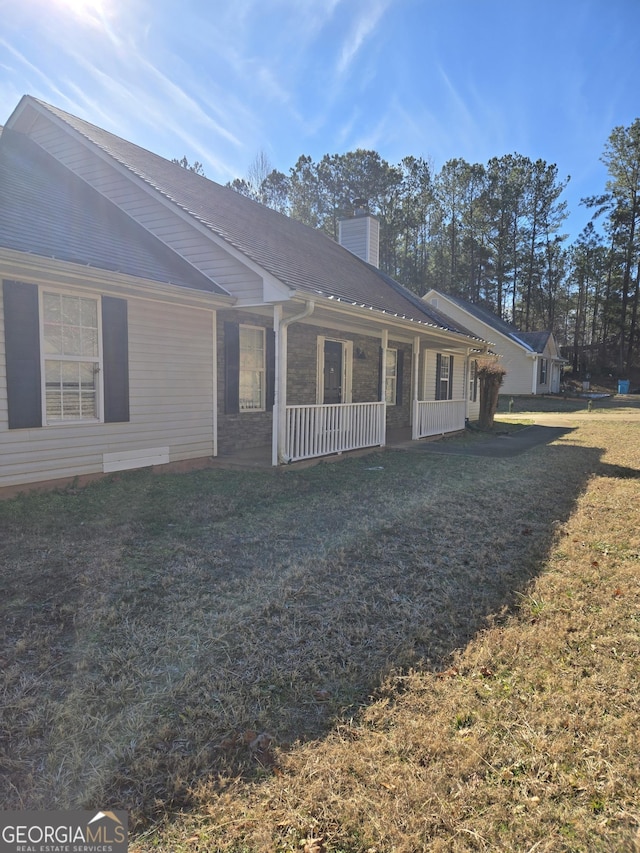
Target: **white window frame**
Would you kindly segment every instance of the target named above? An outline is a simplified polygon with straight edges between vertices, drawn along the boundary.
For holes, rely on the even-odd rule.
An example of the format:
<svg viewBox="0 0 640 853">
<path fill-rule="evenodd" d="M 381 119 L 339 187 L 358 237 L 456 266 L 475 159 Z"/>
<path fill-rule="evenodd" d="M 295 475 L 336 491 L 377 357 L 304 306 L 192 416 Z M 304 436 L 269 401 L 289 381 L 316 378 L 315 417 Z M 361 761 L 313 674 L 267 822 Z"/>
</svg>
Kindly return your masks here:
<svg viewBox="0 0 640 853">
<path fill-rule="evenodd" d="M 325 340 L 342 344 L 342 374 L 343 403 L 352 403 L 352 379 L 353 357 L 353 342 L 346 340 L 325 336 L 318 336 L 317 341 L 317 367 L 316 374 L 317 378 L 316 399 L 316 404 L 323 404 L 324 398 L 324 348 Z"/>
<path fill-rule="evenodd" d="M 266 330 L 264 327 L 247 324 L 239 324 L 239 351 L 238 380 L 239 386 L 238 395 L 238 402 L 239 410 L 240 414 L 262 412 L 266 411 L 266 381 L 267 377 L 266 368 Z M 243 370 L 242 365 L 242 337 L 243 331 L 249 331 L 253 334 L 260 333 L 262 340 L 262 367 L 251 368 L 250 373 L 257 373 L 261 376 L 260 389 L 260 397 L 259 406 L 243 406 L 241 389 L 243 384 L 242 379 Z M 246 374 L 247 370 L 245 367 L 244 371 Z"/>
<path fill-rule="evenodd" d="M 65 426 L 71 424 L 95 424 L 104 422 L 103 361 L 102 324 L 101 299 L 95 293 L 40 286 L 38 296 L 41 384 L 41 409 L 43 413 L 43 425 L 49 427 Z M 98 356 L 52 354 L 46 353 L 45 338 L 45 295 L 49 295 L 90 300 L 95 303 L 96 312 Z M 94 363 L 95 391 L 95 415 L 84 417 L 49 418 L 47 405 L 46 362 L 67 363 Z"/>
<path fill-rule="evenodd" d="M 437 360 L 436 363 L 436 382 L 438 389 L 437 399 L 442 400 L 448 400 L 452 399 L 452 374 L 450 368 L 450 354 L 440 353 L 440 366 L 441 368 L 440 375 L 437 374 Z M 446 393 L 443 397 L 442 390 L 442 383 L 446 382 Z M 443 379 L 443 372 L 446 372 L 446 377 Z"/>
<path fill-rule="evenodd" d="M 385 404 L 388 406 L 394 406 L 397 404 L 398 354 L 398 348 L 387 348 L 387 356 L 385 360 L 385 375 L 384 379 L 385 385 Z M 389 374 L 390 360 L 389 356 L 394 353 L 393 372 Z"/>
</svg>

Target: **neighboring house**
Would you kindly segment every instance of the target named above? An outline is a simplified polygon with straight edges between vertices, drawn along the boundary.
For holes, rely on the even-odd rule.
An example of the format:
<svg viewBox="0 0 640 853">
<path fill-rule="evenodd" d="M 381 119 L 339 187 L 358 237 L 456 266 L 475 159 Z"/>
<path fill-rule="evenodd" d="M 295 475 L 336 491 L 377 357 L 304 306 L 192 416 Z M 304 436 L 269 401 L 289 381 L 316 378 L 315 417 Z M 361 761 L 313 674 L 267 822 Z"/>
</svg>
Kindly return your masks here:
<svg viewBox="0 0 640 853">
<path fill-rule="evenodd" d="M 549 331 L 525 333 L 501 319 L 486 307 L 431 289 L 423 298 L 428 305 L 442 312 L 455 324 L 462 324 L 473 333 L 491 342 L 491 350 L 501 357 L 500 363 L 507 370 L 500 390 L 500 394 L 535 394 L 556 393 L 560 391 L 562 367 L 567 361 L 561 357 L 554 335 Z"/>
<path fill-rule="evenodd" d="M 82 120 L 26 95 L 4 126 L 0 144 L 0 489 L 147 466 L 262 452 L 273 465 L 386 444 L 390 433 L 401 430 L 414 439 L 458 430 L 479 414 L 474 363 L 487 349 L 486 343 L 380 272 L 375 266 L 377 221 L 372 217 L 356 217 L 342 224 L 351 251 L 322 234 Z"/>
</svg>

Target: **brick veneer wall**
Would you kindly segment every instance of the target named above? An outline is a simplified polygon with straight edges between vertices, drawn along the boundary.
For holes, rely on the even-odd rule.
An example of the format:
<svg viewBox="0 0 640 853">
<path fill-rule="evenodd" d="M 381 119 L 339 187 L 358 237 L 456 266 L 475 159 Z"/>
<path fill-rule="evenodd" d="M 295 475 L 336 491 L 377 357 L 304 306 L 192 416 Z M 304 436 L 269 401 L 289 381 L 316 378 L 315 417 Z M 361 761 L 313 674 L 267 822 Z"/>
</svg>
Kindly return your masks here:
<svg viewBox="0 0 640 853">
<path fill-rule="evenodd" d="M 269 328 L 273 328 L 272 323 L 263 316 L 234 311 L 218 312 L 217 323 L 218 438 L 218 452 L 220 456 L 233 455 L 244 449 L 270 446 L 272 439 L 272 412 L 246 412 L 230 414 L 225 413 L 225 390 L 224 325 L 226 321 Z"/>
<path fill-rule="evenodd" d="M 371 402 L 379 400 L 379 360 L 380 342 L 379 338 L 336 331 L 332 329 L 297 323 L 288 328 L 288 353 L 287 404 L 292 405 L 312 405 L 316 403 L 317 375 L 317 340 L 319 336 L 353 343 L 352 388 L 352 402 Z M 272 324 L 264 316 L 237 312 L 219 312 L 217 333 L 218 375 L 218 443 L 220 455 L 233 454 L 243 449 L 270 445 L 272 438 L 272 412 L 229 414 L 224 413 L 224 323 L 230 321 L 272 328 Z M 409 426 L 411 405 L 411 346 L 391 341 L 388 347 L 404 350 L 402 406 L 387 406 L 387 427 L 394 428 Z"/>
</svg>

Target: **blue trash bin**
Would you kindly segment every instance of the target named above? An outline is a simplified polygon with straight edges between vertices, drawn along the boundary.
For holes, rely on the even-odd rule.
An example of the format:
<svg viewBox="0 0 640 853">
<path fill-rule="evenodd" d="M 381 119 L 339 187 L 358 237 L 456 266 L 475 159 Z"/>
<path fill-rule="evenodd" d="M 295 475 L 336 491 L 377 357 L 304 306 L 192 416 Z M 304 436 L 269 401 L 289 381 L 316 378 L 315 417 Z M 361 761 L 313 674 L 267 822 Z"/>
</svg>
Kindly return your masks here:
<svg viewBox="0 0 640 853">
<path fill-rule="evenodd" d="M 630 384 L 630 380 L 618 380 L 618 394 L 624 395 L 629 394 Z"/>
</svg>

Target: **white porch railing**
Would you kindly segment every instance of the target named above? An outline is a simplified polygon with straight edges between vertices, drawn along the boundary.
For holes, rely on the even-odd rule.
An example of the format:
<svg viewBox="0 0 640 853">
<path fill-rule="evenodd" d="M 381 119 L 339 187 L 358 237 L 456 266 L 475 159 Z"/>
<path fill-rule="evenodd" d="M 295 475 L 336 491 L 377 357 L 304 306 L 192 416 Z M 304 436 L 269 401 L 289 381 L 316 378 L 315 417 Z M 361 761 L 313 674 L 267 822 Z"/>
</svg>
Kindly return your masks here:
<svg viewBox="0 0 640 853">
<path fill-rule="evenodd" d="M 285 459 L 292 462 L 362 448 L 385 445 L 385 404 L 381 402 L 326 405 L 286 406 L 286 418 Z"/>
<path fill-rule="evenodd" d="M 414 401 L 414 416 L 412 438 L 417 439 L 434 435 L 439 435 L 464 429 L 465 425 L 465 400 L 443 400 L 439 401 Z"/>
</svg>

